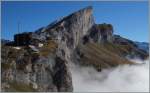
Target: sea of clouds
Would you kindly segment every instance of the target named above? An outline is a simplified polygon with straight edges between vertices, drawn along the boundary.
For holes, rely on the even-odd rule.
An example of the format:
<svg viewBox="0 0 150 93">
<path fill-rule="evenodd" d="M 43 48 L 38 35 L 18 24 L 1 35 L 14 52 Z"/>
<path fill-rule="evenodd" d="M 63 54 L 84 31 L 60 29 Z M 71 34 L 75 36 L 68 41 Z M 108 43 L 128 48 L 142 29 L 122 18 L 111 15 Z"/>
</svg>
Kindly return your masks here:
<svg viewBox="0 0 150 93">
<path fill-rule="evenodd" d="M 94 68 L 90 67 L 81 67 L 77 65 L 72 64 L 71 70 L 73 81 L 74 92 L 148 92 L 149 90 L 149 62 L 148 60 L 144 61 L 139 60 L 135 59 L 137 60 L 131 60 L 139 63 L 143 63 L 145 64 L 135 65 L 133 66 L 129 65 L 119 66 L 115 68 L 102 70 L 102 72 L 97 72 Z"/>
</svg>

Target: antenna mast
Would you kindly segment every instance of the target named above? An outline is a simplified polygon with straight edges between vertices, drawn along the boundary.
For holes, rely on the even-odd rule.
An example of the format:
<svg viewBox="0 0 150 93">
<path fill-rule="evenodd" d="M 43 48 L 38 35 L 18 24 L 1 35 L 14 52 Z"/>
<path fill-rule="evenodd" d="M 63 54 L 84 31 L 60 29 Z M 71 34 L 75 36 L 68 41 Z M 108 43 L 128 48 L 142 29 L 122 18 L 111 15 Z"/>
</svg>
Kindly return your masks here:
<svg viewBox="0 0 150 93">
<path fill-rule="evenodd" d="M 18 20 L 18 34 L 20 34 L 20 22 Z M 19 38 L 17 36 L 17 45 L 19 45 Z"/>
</svg>

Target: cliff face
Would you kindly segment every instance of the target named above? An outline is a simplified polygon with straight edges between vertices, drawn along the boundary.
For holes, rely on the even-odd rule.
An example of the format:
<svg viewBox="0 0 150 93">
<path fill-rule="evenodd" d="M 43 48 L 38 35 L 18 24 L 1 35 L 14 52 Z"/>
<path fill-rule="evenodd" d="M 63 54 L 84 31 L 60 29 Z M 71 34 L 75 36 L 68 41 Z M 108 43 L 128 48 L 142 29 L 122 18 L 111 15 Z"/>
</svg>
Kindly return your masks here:
<svg viewBox="0 0 150 93">
<path fill-rule="evenodd" d="M 34 32 L 24 33 L 18 34 L 14 36 L 14 41 L 6 43 L 7 44 L 2 45 L 2 64 L 2 91 L 41 91 L 43 92 L 50 91 L 54 92 L 59 91 L 73 91 L 72 78 L 68 65 L 72 62 L 83 65 L 87 65 L 94 66 L 99 72 L 104 68 L 108 68 L 124 64 L 132 64 L 134 63 L 124 58 L 128 55 L 137 56 L 137 55 L 141 58 L 145 58 L 149 55 L 147 53 L 145 54 L 138 49 L 134 44 L 129 41 L 125 39 L 120 39 L 122 38 L 117 39 L 117 37 L 113 35 L 113 28 L 111 24 L 95 24 L 94 19 L 92 13 L 92 7 L 87 7 L 59 20 L 55 21 L 49 25 L 41 28 Z M 122 44 L 123 41 L 127 41 L 126 42 L 127 47 Z M 129 52 L 131 48 L 133 53 Z"/>
<path fill-rule="evenodd" d="M 64 18 L 58 22 L 54 24 L 55 25 L 49 27 L 48 25 L 45 30 L 44 30 L 42 34 L 45 33 L 47 33 L 44 35 L 48 35 L 49 33 L 49 37 L 46 38 L 51 38 L 51 39 L 56 41 L 59 45 L 58 48 L 57 55 L 68 60 L 69 62 L 70 56 L 72 53 L 72 52 L 76 47 L 79 43 L 82 43 L 82 39 L 84 35 L 85 36 L 89 30 L 94 24 L 94 21 L 92 13 L 92 7 L 89 7 L 85 8 L 74 13 Z"/>
<path fill-rule="evenodd" d="M 47 56 L 46 55 L 45 51 L 42 51 L 38 52 L 29 47 L 22 47 L 19 49 L 18 47 L 2 46 L 3 49 L 5 49 L 5 52 L 2 52 L 2 59 L 3 59 L 1 64 L 2 66 L 2 90 L 5 91 L 30 91 L 28 92 L 35 91 L 55 91 L 53 92 L 62 91 L 72 91 L 73 89 L 72 84 L 72 80 L 71 75 L 68 69 L 68 63 L 64 60 L 60 60 L 60 58 L 55 55 L 55 48 L 49 50 Z M 23 88 L 26 87 L 26 89 Z M 58 80 L 58 84 L 57 82 Z"/>
<path fill-rule="evenodd" d="M 2 71 L 2 77 L 3 83 L 2 81 L 4 91 L 23 91 L 20 89 L 21 90 L 14 88 L 14 86 L 9 82 L 21 83 L 27 86 L 31 87 L 29 91 L 73 91 L 72 80 L 70 72 L 68 68 L 68 62 L 71 62 L 70 57 L 72 53 L 76 47 L 79 43 L 82 43 L 82 39 L 84 35 L 86 35 L 89 30 L 93 25 L 94 24 L 94 20 L 92 14 L 92 7 L 88 7 L 86 8 L 78 11 L 52 24 L 40 29 L 35 32 L 25 33 L 15 35 L 13 43 L 8 43 L 9 47 L 5 46 L 2 46 L 6 49 L 13 54 L 6 54 L 6 51 L 3 52 L 4 55 L 3 55 L 2 59 L 8 59 L 11 61 L 7 62 L 3 61 L 2 64 L 4 67 Z M 13 55 L 14 57 L 10 59 L 9 55 Z M 14 64 L 14 67 L 11 67 L 10 64 Z M 18 47 L 13 47 L 17 45 Z M 7 86 L 9 86 L 8 90 Z M 54 45 L 57 44 L 57 46 Z"/>
<path fill-rule="evenodd" d="M 92 28 L 90 32 L 89 37 L 95 42 L 101 43 L 106 42 L 112 42 L 113 40 L 113 26 L 111 24 L 107 24 L 105 23 L 103 24 L 95 24 Z"/>
</svg>

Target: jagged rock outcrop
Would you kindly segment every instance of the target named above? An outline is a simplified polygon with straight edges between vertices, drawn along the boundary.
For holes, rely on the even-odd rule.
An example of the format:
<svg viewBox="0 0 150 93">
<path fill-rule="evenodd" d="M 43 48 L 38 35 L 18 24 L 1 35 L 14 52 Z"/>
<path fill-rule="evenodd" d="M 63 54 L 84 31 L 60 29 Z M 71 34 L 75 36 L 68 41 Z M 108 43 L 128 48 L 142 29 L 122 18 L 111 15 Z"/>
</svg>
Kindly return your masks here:
<svg viewBox="0 0 150 93">
<path fill-rule="evenodd" d="M 67 64 L 69 64 L 64 60 L 62 60 L 54 54 L 53 53 L 49 53 L 48 57 L 40 55 L 40 53 L 36 53 L 32 51 L 31 52 L 29 47 L 18 49 L 11 47 L 4 46 L 2 47 L 9 51 L 7 53 L 3 52 L 2 53 L 2 59 L 3 59 L 1 64 L 2 66 L 2 84 L 5 84 L 6 87 L 3 86 L 3 91 L 24 91 L 18 87 L 14 87 L 16 83 L 18 84 L 22 84 L 28 86 L 28 87 L 25 91 L 47 91 L 51 91 L 55 92 L 60 91 L 72 91 L 73 89 L 72 84 L 72 80 L 71 73 L 69 72 Z"/>
<path fill-rule="evenodd" d="M 90 32 L 89 37 L 95 42 L 101 43 L 106 42 L 112 42 L 113 40 L 113 26 L 110 24 L 102 23 L 104 24 L 95 24 L 92 28 Z"/>
<path fill-rule="evenodd" d="M 82 42 L 82 38 L 86 35 L 90 28 L 94 25 L 94 21 L 92 13 L 92 7 L 88 7 L 86 8 L 85 8 L 74 13 L 68 16 L 63 18 L 63 19 L 49 27 L 49 26 L 45 28 L 45 30 L 40 33 L 40 36 L 46 36 L 44 37 L 52 39 L 54 40 L 59 44 L 58 49 L 57 55 L 59 55 L 61 57 L 67 59 L 65 60 L 69 60 L 73 50 L 75 49 L 78 44 Z M 44 34 L 45 33 L 47 34 Z"/>
</svg>

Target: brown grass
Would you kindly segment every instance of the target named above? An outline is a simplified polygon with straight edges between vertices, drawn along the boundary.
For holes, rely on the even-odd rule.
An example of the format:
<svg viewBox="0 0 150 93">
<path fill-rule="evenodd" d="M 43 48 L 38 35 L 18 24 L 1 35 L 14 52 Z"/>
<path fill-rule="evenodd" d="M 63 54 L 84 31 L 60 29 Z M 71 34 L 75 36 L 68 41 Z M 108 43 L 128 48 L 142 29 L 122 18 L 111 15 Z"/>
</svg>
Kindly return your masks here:
<svg viewBox="0 0 150 93">
<path fill-rule="evenodd" d="M 1 69 L 2 69 L 6 70 L 11 68 L 13 66 L 9 63 L 1 63 Z"/>
<path fill-rule="evenodd" d="M 36 90 L 31 87 L 33 86 L 25 84 L 22 83 L 13 82 L 9 83 L 10 86 L 8 90 L 12 92 L 36 92 Z"/>
<path fill-rule="evenodd" d="M 124 58 L 123 58 L 120 56 L 122 51 L 123 51 L 127 52 L 126 51 L 125 49 L 123 50 L 124 49 L 119 49 L 118 46 L 115 46 L 111 44 L 103 44 L 105 45 L 93 43 L 89 43 L 89 44 L 84 45 L 86 46 L 80 46 L 81 50 L 81 52 L 85 53 L 84 54 L 84 57 L 81 59 L 81 63 L 86 64 L 91 64 L 97 67 L 106 68 L 112 67 L 124 64 L 132 64 L 134 63 L 130 61 Z"/>
</svg>

